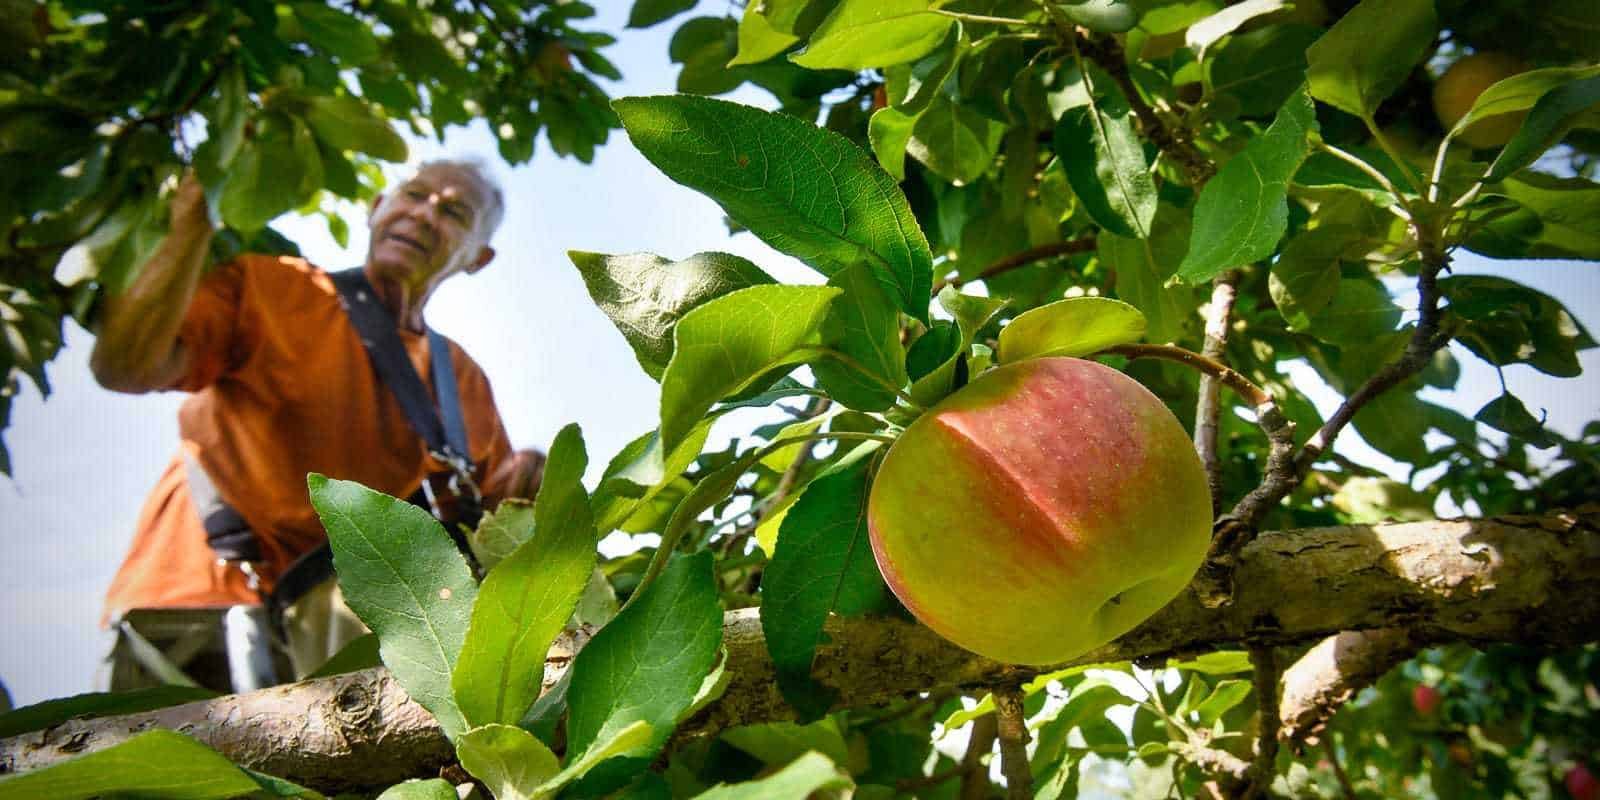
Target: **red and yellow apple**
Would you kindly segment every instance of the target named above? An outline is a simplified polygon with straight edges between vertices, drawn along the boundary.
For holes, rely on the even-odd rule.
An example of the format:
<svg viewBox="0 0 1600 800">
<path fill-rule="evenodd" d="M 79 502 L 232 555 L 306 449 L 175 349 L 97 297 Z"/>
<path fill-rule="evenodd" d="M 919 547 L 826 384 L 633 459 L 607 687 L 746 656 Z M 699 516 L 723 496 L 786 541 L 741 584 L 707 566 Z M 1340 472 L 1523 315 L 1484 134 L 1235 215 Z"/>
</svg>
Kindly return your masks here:
<svg viewBox="0 0 1600 800">
<path fill-rule="evenodd" d="M 1496 52 L 1478 52 L 1459 59 L 1440 77 L 1433 87 L 1432 98 L 1437 118 L 1447 131 L 1453 128 L 1470 110 L 1480 95 L 1494 83 L 1529 69 L 1527 65 L 1514 56 Z M 1499 147 L 1509 142 L 1527 117 L 1527 110 L 1489 116 L 1474 122 L 1458 135 L 1457 139 L 1475 148 Z"/>
<path fill-rule="evenodd" d="M 1201 565 L 1211 537 L 1211 501 L 1205 473 L 1184 428 L 1159 399 L 1133 379 L 1094 361 L 1053 357 L 1017 362 L 988 371 L 917 418 L 888 450 L 871 489 L 868 506 L 870 539 L 878 565 L 892 591 L 923 624 L 961 647 L 1003 662 L 1038 665 L 1056 663 L 1078 656 L 1132 629 L 1177 596 Z"/>
</svg>

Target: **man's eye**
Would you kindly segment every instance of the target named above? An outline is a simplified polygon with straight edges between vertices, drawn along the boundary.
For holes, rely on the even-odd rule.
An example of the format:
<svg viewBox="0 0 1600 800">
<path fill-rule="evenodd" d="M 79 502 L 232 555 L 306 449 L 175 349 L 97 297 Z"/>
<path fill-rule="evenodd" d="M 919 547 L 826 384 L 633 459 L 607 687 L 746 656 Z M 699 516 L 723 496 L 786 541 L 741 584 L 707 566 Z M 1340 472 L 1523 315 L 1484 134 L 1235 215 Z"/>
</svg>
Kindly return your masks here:
<svg viewBox="0 0 1600 800">
<path fill-rule="evenodd" d="M 445 214 L 455 220 L 461 222 L 468 222 L 468 216 L 464 209 L 456 206 L 447 206 L 444 210 Z"/>
<path fill-rule="evenodd" d="M 420 200 L 425 199 L 426 195 L 424 192 L 418 189 L 407 189 L 403 192 L 409 199 L 416 200 Z"/>
</svg>

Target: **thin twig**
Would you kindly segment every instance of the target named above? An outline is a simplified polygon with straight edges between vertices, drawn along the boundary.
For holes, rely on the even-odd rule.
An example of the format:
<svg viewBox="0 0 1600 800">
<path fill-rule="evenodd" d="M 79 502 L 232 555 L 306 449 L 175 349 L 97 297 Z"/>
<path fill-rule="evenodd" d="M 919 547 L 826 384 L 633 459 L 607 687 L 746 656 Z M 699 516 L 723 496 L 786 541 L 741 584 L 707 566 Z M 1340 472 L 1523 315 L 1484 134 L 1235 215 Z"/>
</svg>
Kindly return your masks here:
<svg viewBox="0 0 1600 800">
<path fill-rule="evenodd" d="M 984 800 L 988 795 L 991 784 L 983 760 L 993 749 L 998 733 L 998 725 L 996 715 L 991 712 L 978 717 L 973 722 L 967 748 L 963 756 L 961 766 L 964 772 L 959 795 L 960 800 Z"/>
<path fill-rule="evenodd" d="M 984 15 L 949 11 L 941 9 L 935 9 L 932 13 L 971 23 L 1031 27 L 1039 27 L 1038 23 L 1022 19 L 997 17 Z"/>
<path fill-rule="evenodd" d="M 1112 36 L 1085 37 L 1079 37 L 1081 52 L 1104 70 L 1118 84 L 1139 121 L 1144 134 L 1160 151 L 1169 155 L 1182 167 L 1192 187 L 1198 189 L 1216 174 L 1217 168 L 1213 161 L 1195 147 L 1190 130 L 1180 124 L 1169 124 L 1162 120 L 1158 112 L 1146 102 L 1131 77 L 1122 45 Z"/>
<path fill-rule="evenodd" d="M 1354 788 L 1340 761 L 1332 735 L 1323 738 L 1328 760 L 1345 796 L 1349 800 L 1356 800 L 1357 796 Z"/>
<path fill-rule="evenodd" d="M 1245 794 L 1246 799 L 1260 796 L 1271 784 L 1275 771 L 1275 763 L 1278 751 L 1278 735 L 1281 724 L 1279 710 L 1279 669 L 1274 648 L 1270 645 L 1260 645 L 1250 648 L 1250 656 L 1254 671 L 1254 685 L 1258 700 L 1258 712 L 1260 719 L 1260 727 L 1257 740 L 1255 761 L 1252 770 L 1251 783 Z"/>
<path fill-rule="evenodd" d="M 1046 244 L 1004 257 L 987 266 L 972 278 L 962 279 L 957 274 L 941 279 L 934 284 L 932 294 L 936 295 L 946 286 L 960 287 L 968 283 L 984 280 L 1032 263 L 1054 257 L 1091 251 L 1098 245 L 1094 236 L 1087 236 L 1081 238 Z"/>
<path fill-rule="evenodd" d="M 1206 473 L 1213 506 L 1213 515 L 1219 513 L 1222 496 L 1221 466 L 1217 448 L 1220 407 L 1220 383 L 1217 377 L 1205 372 L 1200 378 L 1194 432 L 1194 444 Z M 1215 279 L 1205 327 L 1205 338 L 1202 356 L 1221 363 L 1225 347 L 1240 276 L 1238 270 L 1228 270 Z"/>
<path fill-rule="evenodd" d="M 1271 395 L 1240 373 L 1207 356 L 1177 346 L 1158 344 L 1123 344 L 1104 349 L 1090 356 L 1117 355 L 1131 359 L 1155 358 L 1181 364 L 1197 370 L 1216 379 L 1220 384 L 1233 390 L 1259 412 L 1264 407 L 1275 403 Z"/>
<path fill-rule="evenodd" d="M 1009 685 L 996 689 L 992 694 L 995 702 L 997 722 L 997 736 L 1000 744 L 1002 772 L 1007 782 L 1007 800 L 1027 800 L 1033 796 L 1032 777 L 1026 750 L 1028 735 L 1021 691 L 1016 685 Z"/>
</svg>

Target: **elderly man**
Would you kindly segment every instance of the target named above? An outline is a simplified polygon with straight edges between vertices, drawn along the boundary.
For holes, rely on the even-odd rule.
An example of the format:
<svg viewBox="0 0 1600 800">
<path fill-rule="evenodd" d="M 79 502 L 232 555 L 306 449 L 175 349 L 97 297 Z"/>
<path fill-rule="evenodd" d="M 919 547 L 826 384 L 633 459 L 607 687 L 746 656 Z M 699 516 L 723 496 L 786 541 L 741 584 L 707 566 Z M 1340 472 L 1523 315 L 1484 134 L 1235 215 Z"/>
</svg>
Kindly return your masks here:
<svg viewBox="0 0 1600 800">
<path fill-rule="evenodd" d="M 133 543 L 106 597 L 106 616 L 119 624 L 132 609 L 257 609 L 285 576 L 304 583 L 289 567 L 324 545 L 325 533 L 309 501 L 305 481 L 309 471 L 352 480 L 397 497 L 427 498 L 448 524 L 472 519 L 450 519 L 447 484 L 469 505 L 496 500 L 533 494 L 543 462 L 537 451 L 512 452 L 483 372 L 462 349 L 425 329 L 423 307 L 444 280 L 483 269 L 495 257 L 489 241 L 503 214 L 502 194 L 480 166 L 472 162 L 434 161 L 373 203 L 369 219 L 370 243 L 363 269 L 331 274 L 297 258 L 248 255 L 206 271 L 211 229 L 201 188 L 191 177 L 181 185 L 172 202 L 170 235 L 127 292 L 106 301 L 91 364 L 98 382 L 120 393 L 179 390 L 193 393 L 180 410 L 181 449 L 143 507 Z M 296 673 L 304 675 L 360 630 L 329 583 L 320 583 L 287 614 L 288 655 Z"/>
</svg>

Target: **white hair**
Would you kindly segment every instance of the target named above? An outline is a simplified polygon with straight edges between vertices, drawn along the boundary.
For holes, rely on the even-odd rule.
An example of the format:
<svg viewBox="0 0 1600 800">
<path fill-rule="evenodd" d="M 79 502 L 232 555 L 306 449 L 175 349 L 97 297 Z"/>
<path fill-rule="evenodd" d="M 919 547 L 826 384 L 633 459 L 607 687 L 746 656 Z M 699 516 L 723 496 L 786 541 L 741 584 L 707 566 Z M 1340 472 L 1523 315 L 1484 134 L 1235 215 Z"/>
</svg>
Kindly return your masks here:
<svg viewBox="0 0 1600 800">
<path fill-rule="evenodd" d="M 492 173 L 487 163 L 475 157 L 433 159 L 422 162 L 412 174 L 418 174 L 430 167 L 442 167 L 462 171 L 472 176 L 485 191 L 487 205 L 479 211 L 476 228 L 483 242 L 487 244 L 502 222 L 504 215 L 504 197 L 499 183 Z"/>
</svg>

